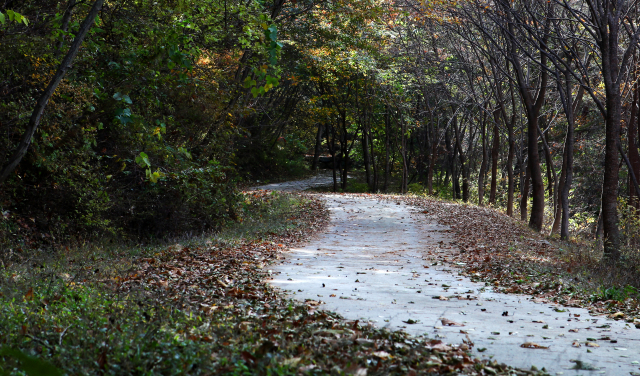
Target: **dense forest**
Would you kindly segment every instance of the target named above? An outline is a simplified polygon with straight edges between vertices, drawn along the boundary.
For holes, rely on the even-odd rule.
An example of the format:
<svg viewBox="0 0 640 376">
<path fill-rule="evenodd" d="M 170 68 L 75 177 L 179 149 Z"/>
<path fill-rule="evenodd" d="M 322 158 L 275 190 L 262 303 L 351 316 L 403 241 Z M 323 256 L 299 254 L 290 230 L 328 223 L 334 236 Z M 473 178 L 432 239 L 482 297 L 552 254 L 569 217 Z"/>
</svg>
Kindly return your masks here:
<svg viewBox="0 0 640 376">
<path fill-rule="evenodd" d="M 623 0 L 546 1 L 280 0 L 126 0 L 4 1 L 0 6 L 0 83 L 1 175 L 2 247 L 51 247 L 101 238 L 136 240 L 217 229 L 223 221 L 241 221 L 239 188 L 267 179 L 301 176 L 320 167 L 333 170 L 335 190 L 349 190 L 348 173 L 361 171 L 357 189 L 371 192 L 410 191 L 497 207 L 527 222 L 531 228 L 563 237 L 601 238 L 606 260 L 617 261 L 627 251 L 637 248 L 639 227 L 635 212 L 640 206 L 639 109 L 637 3 Z"/>
</svg>

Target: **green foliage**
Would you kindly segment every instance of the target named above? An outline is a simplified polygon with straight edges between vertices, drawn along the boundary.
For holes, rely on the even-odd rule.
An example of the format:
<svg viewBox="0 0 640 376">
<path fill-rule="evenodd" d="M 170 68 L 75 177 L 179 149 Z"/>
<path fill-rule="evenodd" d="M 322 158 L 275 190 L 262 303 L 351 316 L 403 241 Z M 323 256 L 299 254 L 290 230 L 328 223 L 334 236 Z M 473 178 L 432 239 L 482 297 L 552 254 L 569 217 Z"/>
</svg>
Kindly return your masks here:
<svg viewBox="0 0 640 376">
<path fill-rule="evenodd" d="M 30 376 L 62 376 L 63 374 L 60 370 L 48 362 L 25 354 L 19 350 L 5 346 L 0 349 L 0 357 L 12 358 L 20 362 L 19 368 Z"/>
<path fill-rule="evenodd" d="M 601 301 L 612 300 L 621 302 L 629 298 L 633 297 L 637 297 L 638 293 L 638 289 L 632 286 L 628 285 L 623 287 L 618 287 L 614 286 L 606 288 L 604 287 L 599 287 L 597 292 L 591 296 L 591 301 Z"/>
<path fill-rule="evenodd" d="M 365 193 L 370 191 L 368 184 L 364 183 L 353 182 L 349 182 L 345 191 L 345 192 L 354 193 Z"/>
<path fill-rule="evenodd" d="M 28 19 L 20 14 L 15 12 L 12 10 L 6 10 L 5 13 L 0 12 L 0 25 L 4 26 L 5 25 L 7 24 L 7 21 L 12 22 L 19 23 L 17 24 L 22 23 L 26 26 L 30 25 L 29 24 Z"/>
<path fill-rule="evenodd" d="M 407 188 L 410 193 L 417 194 L 424 194 L 425 192 L 425 188 L 419 183 L 411 183 L 413 184 L 409 184 Z"/>
<path fill-rule="evenodd" d="M 282 45 L 278 40 L 278 26 L 270 19 L 269 10 L 257 2 L 217 2 L 201 0 L 188 7 L 176 7 L 172 1 L 151 2 L 146 0 L 103 10 L 71 70 L 51 100 L 29 152 L 0 194 L 0 205 L 8 215 L 3 219 L 13 223 L 1 237 L 11 243 L 18 239 L 28 246 L 40 238 L 36 233 L 44 233 L 49 239 L 92 238 L 108 233 L 131 238 L 167 236 L 190 228 L 215 228 L 232 216 L 236 199 L 233 139 L 239 135 L 236 115 L 246 104 L 236 99 L 244 89 L 232 72 L 238 69 L 255 72 L 254 84 L 263 94 L 279 85 L 278 58 Z M 1 86 L 19 88 L 12 91 L 0 91 L 0 124 L 6 125 L 8 136 L 1 141 L 2 159 L 13 150 L 37 98 L 37 91 L 47 84 L 86 9 L 86 4 L 76 5 L 67 31 L 60 30 L 66 3 L 26 1 L 16 10 L 25 16 L 23 21 L 12 11 L 6 11 L 10 20 L 23 22 L 43 12 L 57 15 L 37 29 L 3 35 L 0 40 L 4 53 L 0 61 Z M 57 44 L 62 42 L 63 50 L 57 51 Z"/>
</svg>

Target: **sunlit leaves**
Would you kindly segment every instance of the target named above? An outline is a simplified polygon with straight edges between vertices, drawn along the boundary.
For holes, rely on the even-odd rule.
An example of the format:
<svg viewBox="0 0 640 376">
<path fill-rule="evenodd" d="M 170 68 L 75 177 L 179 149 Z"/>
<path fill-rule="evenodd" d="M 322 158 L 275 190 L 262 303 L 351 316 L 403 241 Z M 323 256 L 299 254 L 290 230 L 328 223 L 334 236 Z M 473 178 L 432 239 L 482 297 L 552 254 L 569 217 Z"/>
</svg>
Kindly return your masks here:
<svg viewBox="0 0 640 376">
<path fill-rule="evenodd" d="M 5 26 L 8 20 L 9 22 L 22 23 L 26 26 L 28 26 L 28 19 L 22 15 L 13 11 L 14 10 L 6 10 L 4 15 L 1 11 L 0 14 L 0 24 Z"/>
</svg>

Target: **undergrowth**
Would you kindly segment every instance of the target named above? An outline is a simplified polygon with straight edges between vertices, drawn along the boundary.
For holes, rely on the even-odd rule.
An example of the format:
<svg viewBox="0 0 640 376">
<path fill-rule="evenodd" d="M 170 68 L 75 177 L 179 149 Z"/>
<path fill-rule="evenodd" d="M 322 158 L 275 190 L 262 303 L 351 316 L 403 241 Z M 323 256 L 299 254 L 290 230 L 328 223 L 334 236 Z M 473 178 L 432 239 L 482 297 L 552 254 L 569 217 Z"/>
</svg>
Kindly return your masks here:
<svg viewBox="0 0 640 376">
<path fill-rule="evenodd" d="M 104 244 L 93 245 L 72 249 L 64 247 L 55 252 L 13 252 L 4 255 L 0 278 L 0 346 L 21 350 L 24 355 L 46 359 L 69 374 L 88 374 L 105 372 L 109 374 L 147 374 L 206 373 L 221 367 L 230 369 L 244 361 L 233 358 L 234 352 L 218 358 L 213 356 L 211 343 L 235 330 L 237 323 L 228 315 L 233 312 L 221 311 L 206 315 L 194 308 L 163 299 L 164 294 L 147 288 L 123 289 L 121 285 L 137 273 L 142 259 L 171 250 L 183 249 L 183 246 L 166 244 L 132 248 L 122 248 Z M 299 217 L 308 210 L 309 198 L 275 193 L 261 194 L 246 193 L 237 222 L 214 234 L 181 242 L 195 249 L 213 244 L 249 243 L 284 235 L 292 231 L 300 230 L 306 222 Z M 24 365 L 15 356 L 0 356 L 0 373 L 22 374 Z M 288 374 L 287 365 L 276 365 L 277 374 Z M 242 345 L 235 352 L 241 352 Z"/>
</svg>

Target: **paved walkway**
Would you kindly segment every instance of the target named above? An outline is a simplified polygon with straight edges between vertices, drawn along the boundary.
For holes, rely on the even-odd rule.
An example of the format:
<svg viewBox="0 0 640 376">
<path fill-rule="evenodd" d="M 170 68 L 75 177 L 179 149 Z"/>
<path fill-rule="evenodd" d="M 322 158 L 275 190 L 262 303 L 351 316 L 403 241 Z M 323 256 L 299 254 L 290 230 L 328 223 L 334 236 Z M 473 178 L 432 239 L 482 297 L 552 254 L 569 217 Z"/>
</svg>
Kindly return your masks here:
<svg viewBox="0 0 640 376">
<path fill-rule="evenodd" d="M 274 279 L 272 283 L 301 300 L 314 300 L 323 302 L 320 308 L 338 312 L 346 318 L 370 320 L 378 326 L 443 340 L 448 343 L 459 343 L 468 336 L 475 344 L 473 352 L 478 357 L 489 357 L 516 367 L 528 369 L 533 365 L 557 375 L 619 375 L 640 374 L 640 330 L 624 322 L 589 315 L 586 310 L 531 302 L 527 296 L 495 293 L 485 286 L 458 275 L 453 265 L 433 265 L 432 256 L 440 252 L 452 252 L 446 227 L 426 221 L 424 215 L 409 206 L 391 201 L 380 201 L 362 196 L 325 194 L 321 196 L 327 202 L 332 221 L 327 231 L 305 246 L 291 250 L 283 264 L 273 267 Z M 278 185 L 270 185 L 270 189 L 278 189 Z"/>
</svg>

